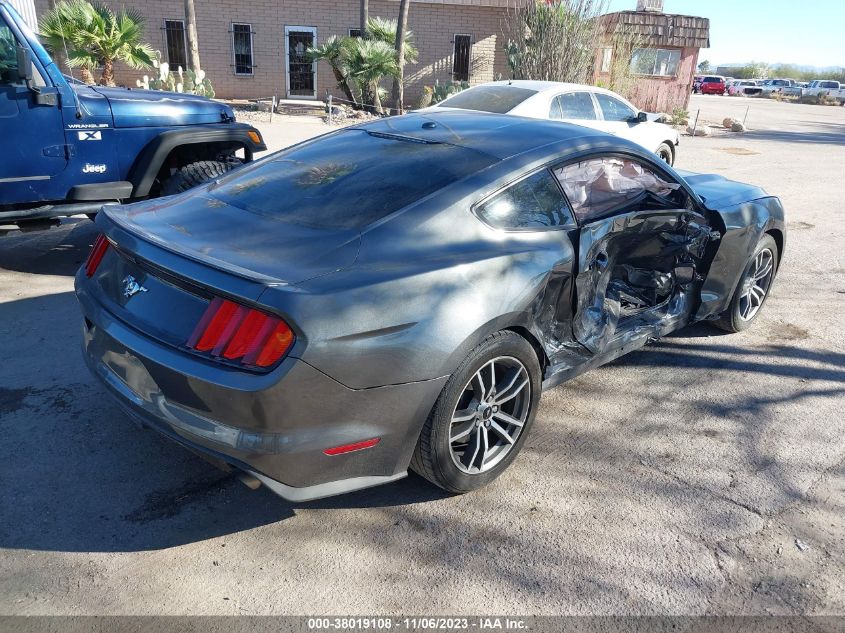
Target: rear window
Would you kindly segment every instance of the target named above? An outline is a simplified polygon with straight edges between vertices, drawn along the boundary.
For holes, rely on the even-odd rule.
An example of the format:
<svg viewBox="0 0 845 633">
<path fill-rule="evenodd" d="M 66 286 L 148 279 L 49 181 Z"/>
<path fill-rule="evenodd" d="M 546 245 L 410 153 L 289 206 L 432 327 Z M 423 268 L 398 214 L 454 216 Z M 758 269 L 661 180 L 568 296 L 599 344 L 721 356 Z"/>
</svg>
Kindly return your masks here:
<svg viewBox="0 0 845 633">
<path fill-rule="evenodd" d="M 463 91 L 443 101 L 438 106 L 494 113 L 507 113 L 533 95 L 538 91 L 507 85 L 499 85 L 497 86 L 482 86 Z"/>
<path fill-rule="evenodd" d="M 458 180 L 475 173 L 496 162 L 495 158 L 477 151 L 446 144 L 418 142 L 359 130 L 347 130 L 286 151 L 237 171 L 209 189 L 208 194 L 234 207 L 287 222 L 313 228 L 358 229 L 401 209 Z"/>
<path fill-rule="evenodd" d="M 705 77 L 703 81 L 705 83 L 719 83 L 723 81 L 724 80 L 720 77 Z"/>
</svg>

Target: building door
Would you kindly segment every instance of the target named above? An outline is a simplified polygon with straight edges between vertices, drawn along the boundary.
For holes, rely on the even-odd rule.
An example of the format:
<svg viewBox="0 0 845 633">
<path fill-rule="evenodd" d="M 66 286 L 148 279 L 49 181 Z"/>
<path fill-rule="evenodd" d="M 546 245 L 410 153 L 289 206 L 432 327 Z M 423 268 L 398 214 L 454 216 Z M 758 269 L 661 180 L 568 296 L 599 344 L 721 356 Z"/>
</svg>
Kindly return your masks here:
<svg viewBox="0 0 845 633">
<path fill-rule="evenodd" d="M 286 89 L 288 98 L 316 98 L 316 63 L 309 60 L 306 53 L 309 48 L 315 45 L 316 37 L 316 27 L 285 26 L 286 56 Z"/>
</svg>

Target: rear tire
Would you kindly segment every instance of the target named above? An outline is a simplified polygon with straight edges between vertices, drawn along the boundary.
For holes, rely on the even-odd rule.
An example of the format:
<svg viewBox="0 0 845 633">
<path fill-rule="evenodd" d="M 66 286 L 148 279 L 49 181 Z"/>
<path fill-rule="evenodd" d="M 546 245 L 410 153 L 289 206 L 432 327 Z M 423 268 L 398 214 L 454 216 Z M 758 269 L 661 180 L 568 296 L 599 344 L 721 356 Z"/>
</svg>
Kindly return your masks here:
<svg viewBox="0 0 845 633">
<path fill-rule="evenodd" d="M 500 475 L 517 456 L 534 420 L 542 386 L 542 375 L 536 352 L 526 339 L 512 331 L 500 331 L 490 336 L 474 349 L 450 377 L 437 400 L 421 433 L 411 463 L 413 470 L 439 487 L 454 493 L 465 493 L 488 484 Z"/>
<path fill-rule="evenodd" d="M 656 152 L 657 156 L 662 160 L 671 166 L 674 164 L 675 153 L 673 148 L 670 143 L 662 143 L 658 148 Z"/>
<path fill-rule="evenodd" d="M 739 284 L 728 308 L 713 325 L 728 332 L 735 333 L 743 331 L 750 327 L 759 315 L 768 296 L 778 270 L 778 251 L 776 242 L 770 235 L 766 234 L 760 240 L 744 270 Z"/>
<path fill-rule="evenodd" d="M 235 163 L 207 160 L 209 161 L 198 161 L 184 166 L 178 170 L 162 184 L 162 195 L 170 195 L 182 192 L 208 181 L 223 175 L 239 165 Z"/>
</svg>

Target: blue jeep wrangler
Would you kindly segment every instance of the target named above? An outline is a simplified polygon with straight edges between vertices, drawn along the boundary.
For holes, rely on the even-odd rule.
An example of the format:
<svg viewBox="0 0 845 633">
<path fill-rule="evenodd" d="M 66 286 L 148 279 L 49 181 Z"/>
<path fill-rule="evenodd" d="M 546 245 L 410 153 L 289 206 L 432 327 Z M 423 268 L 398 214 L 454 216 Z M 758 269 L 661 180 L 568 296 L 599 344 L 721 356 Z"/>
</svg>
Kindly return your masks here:
<svg viewBox="0 0 845 633">
<path fill-rule="evenodd" d="M 236 122 L 232 108 L 208 99 L 186 94 L 84 85 L 64 75 L 13 7 L 0 0 L 0 225 L 16 224 L 21 228 L 37 228 L 57 222 L 59 217 L 83 213 L 93 215 L 105 202 L 125 202 L 176 193 L 231 169 L 267 148 L 256 128 Z"/>
</svg>

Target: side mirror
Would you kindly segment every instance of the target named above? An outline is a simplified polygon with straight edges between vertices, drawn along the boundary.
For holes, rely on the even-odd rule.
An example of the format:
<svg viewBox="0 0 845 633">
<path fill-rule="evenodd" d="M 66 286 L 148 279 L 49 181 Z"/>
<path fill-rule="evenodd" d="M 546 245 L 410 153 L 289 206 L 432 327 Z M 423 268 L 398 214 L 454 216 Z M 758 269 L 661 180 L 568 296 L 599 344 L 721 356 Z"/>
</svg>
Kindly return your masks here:
<svg viewBox="0 0 845 633">
<path fill-rule="evenodd" d="M 29 50 L 19 45 L 16 50 L 17 64 L 17 77 L 29 85 L 33 78 L 33 68 L 31 55 Z"/>
<path fill-rule="evenodd" d="M 637 115 L 637 123 L 643 123 L 648 122 L 648 118 L 647 113 L 640 111 Z"/>
</svg>

